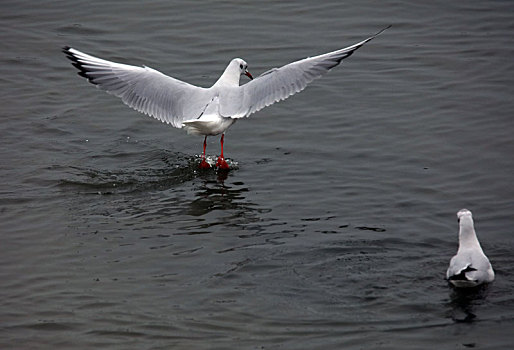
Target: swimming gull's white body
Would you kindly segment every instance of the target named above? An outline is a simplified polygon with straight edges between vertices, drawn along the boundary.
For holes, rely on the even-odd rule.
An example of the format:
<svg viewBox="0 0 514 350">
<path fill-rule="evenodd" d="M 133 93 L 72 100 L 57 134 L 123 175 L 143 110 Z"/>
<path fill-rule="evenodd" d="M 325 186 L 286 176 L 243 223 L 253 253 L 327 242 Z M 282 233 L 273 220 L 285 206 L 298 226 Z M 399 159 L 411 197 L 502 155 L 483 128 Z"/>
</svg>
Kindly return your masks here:
<svg viewBox="0 0 514 350">
<path fill-rule="evenodd" d="M 348 47 L 320 55 L 303 59 L 268 71 L 254 79 L 248 71 L 246 62 L 239 58 L 232 59 L 220 77 L 210 88 L 198 87 L 166 75 L 146 66 L 140 67 L 112 62 L 92 56 L 70 47 L 64 47 L 63 51 L 79 71 L 79 75 L 84 77 L 101 89 L 120 98 L 125 104 L 138 111 L 178 128 L 184 128 L 189 134 L 205 135 L 202 167 L 209 166 L 205 162 L 206 137 L 221 134 L 221 155 L 217 165 L 223 168 L 228 167 L 223 158 L 223 133 L 239 118 L 247 117 L 263 108 L 301 91 L 312 81 L 322 76 L 363 45 L 377 36 L 387 27 L 369 38 Z M 253 80 L 243 85 L 239 85 L 241 75 L 246 75 Z"/>
<path fill-rule="evenodd" d="M 493 281 L 495 276 L 494 272 L 489 260 L 483 251 L 476 235 L 471 211 L 462 208 L 457 214 L 459 221 L 459 246 L 457 254 L 452 258 L 446 275 L 449 282 L 455 286 L 460 288 L 465 287 L 474 287 L 484 283 L 488 283 Z"/>
</svg>

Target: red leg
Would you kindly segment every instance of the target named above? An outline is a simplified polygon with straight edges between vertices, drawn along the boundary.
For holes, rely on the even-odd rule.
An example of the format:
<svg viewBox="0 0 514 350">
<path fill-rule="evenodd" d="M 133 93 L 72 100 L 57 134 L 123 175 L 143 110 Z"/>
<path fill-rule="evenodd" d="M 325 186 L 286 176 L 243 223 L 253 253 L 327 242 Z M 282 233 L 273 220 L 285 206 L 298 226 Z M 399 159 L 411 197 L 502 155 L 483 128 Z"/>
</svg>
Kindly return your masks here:
<svg viewBox="0 0 514 350">
<path fill-rule="evenodd" d="M 205 159 L 206 159 L 206 142 L 207 136 L 205 136 L 204 140 L 203 149 L 202 160 L 199 166 L 199 167 L 203 169 L 210 168 L 209 162 L 208 164 Z"/>
<path fill-rule="evenodd" d="M 229 169 L 229 165 L 227 163 L 224 158 L 223 149 L 224 139 L 224 135 L 223 133 L 220 140 L 221 148 L 221 154 L 218 158 L 216 164 L 216 166 L 220 168 L 221 169 Z"/>
</svg>

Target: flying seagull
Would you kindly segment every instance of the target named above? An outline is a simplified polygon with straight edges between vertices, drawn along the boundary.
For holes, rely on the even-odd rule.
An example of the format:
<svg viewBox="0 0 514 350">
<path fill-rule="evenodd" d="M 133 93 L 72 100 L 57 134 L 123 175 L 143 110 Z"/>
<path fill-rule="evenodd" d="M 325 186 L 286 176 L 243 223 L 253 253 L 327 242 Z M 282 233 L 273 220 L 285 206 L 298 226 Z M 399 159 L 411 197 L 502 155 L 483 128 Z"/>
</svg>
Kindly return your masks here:
<svg viewBox="0 0 514 350">
<path fill-rule="evenodd" d="M 388 26 L 369 38 L 348 47 L 317 56 L 307 58 L 267 71 L 254 79 L 249 72 L 247 62 L 240 58 L 232 59 L 219 79 L 209 88 L 198 87 L 166 75 L 147 66 L 140 67 L 113 62 L 95 57 L 68 46 L 63 47 L 63 51 L 79 71 L 78 74 L 99 88 L 118 97 L 131 108 L 178 128 L 184 128 L 189 134 L 204 135 L 203 153 L 200 168 L 210 167 L 205 158 L 207 136 L 221 135 L 221 153 L 215 165 L 222 169 L 229 169 L 223 153 L 224 132 L 239 118 L 247 117 L 263 108 L 301 91 L 312 81 L 322 76 L 362 46 L 391 26 Z M 243 85 L 239 85 L 241 74 L 249 77 L 250 81 Z"/>
<path fill-rule="evenodd" d="M 493 281 L 495 276 L 494 272 L 490 263 L 483 251 L 476 235 L 471 211 L 462 208 L 457 214 L 459 222 L 459 246 L 457 254 L 451 259 L 449 267 L 446 274 L 448 281 L 456 287 L 472 287 L 477 286 L 483 283 L 488 283 Z"/>
</svg>

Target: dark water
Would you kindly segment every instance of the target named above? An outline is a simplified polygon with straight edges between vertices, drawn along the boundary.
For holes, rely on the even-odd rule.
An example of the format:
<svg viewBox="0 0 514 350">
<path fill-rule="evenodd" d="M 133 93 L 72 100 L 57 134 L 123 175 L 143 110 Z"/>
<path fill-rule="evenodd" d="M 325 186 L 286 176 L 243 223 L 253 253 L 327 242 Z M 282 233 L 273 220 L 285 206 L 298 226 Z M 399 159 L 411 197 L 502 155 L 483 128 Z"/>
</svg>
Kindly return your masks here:
<svg viewBox="0 0 514 350">
<path fill-rule="evenodd" d="M 514 342 L 513 252 L 514 202 L 514 101 L 514 14 L 511 1 L 414 2 L 406 1 L 289 2 L 177 1 L 3 1 L 0 5 L 1 32 L 0 77 L 0 177 L 0 349 L 428 349 L 509 349 Z M 254 75 L 305 56 L 322 53 L 358 42 L 389 24 L 394 25 L 301 94 L 235 124 L 227 134 L 225 151 L 235 168 L 226 175 L 195 170 L 202 140 L 132 111 L 115 98 L 96 90 L 78 75 L 59 50 L 65 44 L 105 58 L 138 65 L 144 64 L 191 83 L 207 86 L 214 82 L 232 57 L 244 57 Z M 491 286 L 470 294 L 454 293 L 444 281 L 446 266 L 457 248 L 456 211 L 465 207 L 474 211 L 478 236 L 498 275 Z M 210 138 L 208 153 L 214 157 L 219 151 L 218 138 Z"/>
</svg>

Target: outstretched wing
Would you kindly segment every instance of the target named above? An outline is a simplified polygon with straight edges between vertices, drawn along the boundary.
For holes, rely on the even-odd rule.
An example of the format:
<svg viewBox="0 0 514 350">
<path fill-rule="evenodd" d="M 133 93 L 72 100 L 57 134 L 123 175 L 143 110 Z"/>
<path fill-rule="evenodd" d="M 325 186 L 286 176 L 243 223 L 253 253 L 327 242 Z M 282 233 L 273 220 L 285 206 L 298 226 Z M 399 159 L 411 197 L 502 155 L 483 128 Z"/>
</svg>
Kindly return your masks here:
<svg viewBox="0 0 514 350">
<path fill-rule="evenodd" d="M 86 78 L 91 83 L 103 90 L 120 98 L 125 104 L 138 111 L 144 113 L 178 128 L 182 128 L 182 121 L 199 117 L 209 101 L 209 94 L 207 89 L 195 86 L 165 75 L 149 67 L 139 67 L 107 61 L 81 52 L 69 47 L 64 47 L 63 51 L 79 71 L 79 75 Z"/>
<path fill-rule="evenodd" d="M 223 116 L 228 117 L 237 118 L 246 117 L 255 112 L 274 103 L 285 99 L 292 95 L 301 91 L 312 81 L 322 76 L 332 68 L 340 64 L 342 60 L 348 57 L 359 48 L 374 38 L 390 26 L 388 26 L 372 36 L 360 42 L 346 48 L 313 57 L 306 58 L 286 65 L 280 68 L 275 68 L 268 71 L 246 84 L 239 87 L 230 89 L 220 96 L 220 112 Z"/>
</svg>

